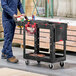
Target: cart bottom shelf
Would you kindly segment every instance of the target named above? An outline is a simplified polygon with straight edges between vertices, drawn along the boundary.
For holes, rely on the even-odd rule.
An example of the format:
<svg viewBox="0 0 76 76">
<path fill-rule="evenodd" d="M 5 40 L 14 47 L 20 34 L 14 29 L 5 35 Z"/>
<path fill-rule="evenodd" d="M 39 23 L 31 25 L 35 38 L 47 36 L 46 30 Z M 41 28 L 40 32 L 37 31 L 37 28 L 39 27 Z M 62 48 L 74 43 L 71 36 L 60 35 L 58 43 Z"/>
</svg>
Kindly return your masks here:
<svg viewBox="0 0 76 76">
<path fill-rule="evenodd" d="M 26 54 L 25 54 L 24 58 L 29 60 L 33 60 L 46 62 L 52 63 L 59 62 L 66 60 L 66 56 L 65 58 L 64 56 L 55 54 L 55 58 L 50 55 L 51 54 L 41 53 L 36 54 L 34 53 L 28 53 Z"/>
</svg>

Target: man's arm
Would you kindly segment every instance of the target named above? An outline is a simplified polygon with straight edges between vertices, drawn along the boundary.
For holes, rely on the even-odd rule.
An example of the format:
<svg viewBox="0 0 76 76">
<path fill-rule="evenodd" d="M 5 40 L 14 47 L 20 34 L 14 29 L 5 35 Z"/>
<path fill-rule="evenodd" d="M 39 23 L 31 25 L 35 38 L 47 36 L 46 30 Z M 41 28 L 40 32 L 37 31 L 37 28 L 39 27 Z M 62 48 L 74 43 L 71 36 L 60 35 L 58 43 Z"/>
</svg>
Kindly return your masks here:
<svg viewBox="0 0 76 76">
<path fill-rule="evenodd" d="M 1 0 L 1 5 L 4 11 L 8 13 L 12 18 L 15 13 L 11 10 L 7 4 L 7 0 Z"/>
<path fill-rule="evenodd" d="M 19 0 L 18 4 L 18 8 L 21 14 L 24 14 L 24 11 L 20 0 Z"/>
</svg>

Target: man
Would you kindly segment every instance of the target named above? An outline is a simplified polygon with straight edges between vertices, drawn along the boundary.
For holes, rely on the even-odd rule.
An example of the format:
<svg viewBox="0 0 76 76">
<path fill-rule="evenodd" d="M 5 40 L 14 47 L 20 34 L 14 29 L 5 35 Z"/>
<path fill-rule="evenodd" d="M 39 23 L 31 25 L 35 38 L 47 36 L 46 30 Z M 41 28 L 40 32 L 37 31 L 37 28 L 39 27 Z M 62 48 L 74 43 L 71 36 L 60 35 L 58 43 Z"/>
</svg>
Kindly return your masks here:
<svg viewBox="0 0 76 76">
<path fill-rule="evenodd" d="M 15 58 L 17 57 L 13 56 L 12 49 L 12 42 L 15 30 L 16 25 L 13 19 L 13 17 L 17 17 L 17 8 L 18 8 L 22 15 L 25 16 L 23 8 L 21 3 L 20 0 L 1 0 L 1 5 L 3 9 L 2 16 L 2 22 L 4 30 L 4 43 L 2 51 L 2 57 L 1 55 L 2 59 L 7 59 L 8 62 L 14 63 L 18 63 L 18 59 L 17 59 Z"/>
</svg>

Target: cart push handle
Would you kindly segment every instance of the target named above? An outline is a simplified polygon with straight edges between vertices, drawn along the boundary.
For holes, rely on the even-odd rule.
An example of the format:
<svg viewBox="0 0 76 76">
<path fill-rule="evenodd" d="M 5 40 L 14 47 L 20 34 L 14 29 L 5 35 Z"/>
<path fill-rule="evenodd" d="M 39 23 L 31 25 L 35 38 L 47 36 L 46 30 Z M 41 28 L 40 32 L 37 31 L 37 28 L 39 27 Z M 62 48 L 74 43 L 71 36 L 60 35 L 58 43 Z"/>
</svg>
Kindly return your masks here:
<svg viewBox="0 0 76 76">
<path fill-rule="evenodd" d="M 17 22 L 23 22 L 27 20 L 28 20 L 27 16 L 23 17 L 25 16 L 21 15 L 17 17 L 13 17 L 14 21 Z"/>
<path fill-rule="evenodd" d="M 29 33 L 29 34 L 34 34 L 36 32 L 36 23 L 33 22 L 35 20 L 35 16 L 34 15 L 32 15 L 32 20 L 29 20 L 27 16 L 24 17 L 24 16 L 21 15 L 15 18 L 14 18 L 14 21 L 17 23 L 20 28 L 22 26 L 19 24 L 19 21 L 20 23 L 25 22 L 25 30 L 27 31 L 27 33 Z M 30 29 L 28 29 L 29 27 Z M 26 24 L 26 23 L 28 23 Z M 25 21 L 26 21 L 26 22 Z M 32 23 L 33 23 L 33 24 Z"/>
</svg>

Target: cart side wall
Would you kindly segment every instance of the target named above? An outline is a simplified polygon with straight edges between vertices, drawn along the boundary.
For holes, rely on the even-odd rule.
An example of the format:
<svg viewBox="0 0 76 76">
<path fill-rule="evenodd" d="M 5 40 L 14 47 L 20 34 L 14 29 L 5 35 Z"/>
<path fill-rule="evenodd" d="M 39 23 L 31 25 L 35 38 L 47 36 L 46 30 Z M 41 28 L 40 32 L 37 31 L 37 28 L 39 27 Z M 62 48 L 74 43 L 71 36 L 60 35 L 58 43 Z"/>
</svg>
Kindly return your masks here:
<svg viewBox="0 0 76 76">
<path fill-rule="evenodd" d="M 67 35 L 68 35 L 67 37 L 66 46 L 67 44 L 66 49 L 67 50 L 71 51 L 76 52 L 76 26 L 68 26 L 67 30 L 68 28 Z M 47 31 L 44 33 L 40 33 L 41 36 L 44 36 L 44 38 L 41 38 L 40 41 L 40 47 L 43 48 L 47 48 L 48 50 L 49 46 L 49 38 L 48 40 L 49 36 L 49 30 L 41 29 L 42 32 Z M 20 29 L 17 27 L 16 28 L 15 34 L 16 33 L 14 37 L 13 43 L 18 43 L 22 45 L 23 45 L 23 35 L 20 35 L 20 31 L 16 29 Z M 34 40 L 33 36 L 31 36 L 25 35 L 27 36 L 26 39 L 26 45 L 33 46 L 34 46 Z M 56 48 L 59 49 L 63 49 L 62 42 L 63 41 L 56 43 Z M 17 35 L 17 33 L 18 33 L 18 34 Z M 47 36 L 47 37 L 46 38 L 46 36 Z M 16 40 L 16 38 L 17 38 L 17 39 Z M 46 43 L 43 43 L 44 42 Z"/>
</svg>

